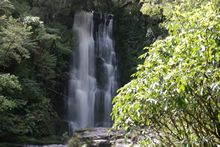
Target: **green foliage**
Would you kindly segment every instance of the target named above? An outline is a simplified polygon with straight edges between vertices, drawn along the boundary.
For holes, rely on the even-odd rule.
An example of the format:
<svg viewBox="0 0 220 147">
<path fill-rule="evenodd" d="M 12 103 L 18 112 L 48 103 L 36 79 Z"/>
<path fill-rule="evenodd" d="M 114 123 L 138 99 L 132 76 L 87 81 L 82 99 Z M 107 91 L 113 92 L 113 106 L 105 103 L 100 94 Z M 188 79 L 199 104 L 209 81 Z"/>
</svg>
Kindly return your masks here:
<svg viewBox="0 0 220 147">
<path fill-rule="evenodd" d="M 7 98 L 3 96 L 0 96 L 0 112 L 1 112 L 12 109 L 16 107 L 16 103 L 14 101 L 10 100 Z"/>
<path fill-rule="evenodd" d="M 17 92 L 15 91 L 19 91 L 21 90 L 21 86 L 16 76 L 8 74 L 0 74 L 0 112 L 5 112 L 3 111 L 11 110 L 17 106 L 15 105 L 17 105 L 15 100 L 11 99 L 10 96 L 15 93 Z"/>
<path fill-rule="evenodd" d="M 55 56 L 50 54 L 47 52 L 43 53 L 43 54 L 37 62 L 36 65 L 36 67 L 35 67 L 38 72 L 39 77 L 37 78 L 45 78 L 43 79 L 47 80 L 51 79 L 55 77 L 55 72 L 54 70 L 56 66 L 56 58 Z"/>
<path fill-rule="evenodd" d="M 49 99 L 45 97 L 42 97 L 39 102 L 36 102 L 31 105 L 27 106 L 27 110 L 25 111 L 29 112 L 25 115 L 25 120 L 28 130 L 29 128 L 28 133 L 32 135 L 33 136 L 39 137 L 42 136 L 47 136 L 53 134 L 55 134 L 54 127 L 54 123 L 57 116 L 52 107 Z"/>
<path fill-rule="evenodd" d="M 68 147 L 82 146 L 83 146 L 83 144 L 78 137 L 72 137 L 68 142 Z"/>
<path fill-rule="evenodd" d="M 16 76 L 8 74 L 0 74 L 0 88 L 1 94 L 4 90 L 4 92 L 8 91 L 7 89 L 17 90 L 21 90 L 21 87 Z"/>
<path fill-rule="evenodd" d="M 39 17 L 27 16 L 26 16 L 23 21 L 25 25 L 26 24 L 30 26 L 32 26 L 32 28 L 41 27 L 41 28 L 45 26 L 44 25 L 42 21 L 41 21 Z"/>
<path fill-rule="evenodd" d="M 116 32 L 115 36 L 116 44 L 116 50 L 119 56 L 119 62 L 124 64 L 119 64 L 119 65 L 121 76 L 120 78 L 122 85 L 126 83 L 130 80 L 130 75 L 136 72 L 136 68 L 138 64 L 142 63 L 142 60 L 138 59 L 139 56 L 145 52 L 145 51 L 142 50 L 144 46 L 148 46 L 154 42 L 158 36 L 165 36 L 166 32 L 162 27 L 159 27 L 159 22 L 161 21 L 159 18 L 147 16 L 143 16 L 140 11 L 141 6 L 136 2 L 132 4 L 131 4 L 124 8 L 119 8 L 115 10 L 116 16 L 115 14 L 116 26 Z"/>
<path fill-rule="evenodd" d="M 123 85 L 129 81 L 129 76 L 135 72 L 137 64 L 141 62 L 138 60 L 138 56 L 139 56 L 143 53 L 142 49 L 145 45 L 145 30 L 144 17 L 142 16 L 140 14 L 138 5 L 134 5 L 134 6 L 127 8 L 123 10 L 119 9 L 120 12 L 116 13 L 117 15 L 115 16 L 117 20 L 116 22 L 117 24 L 117 28 L 115 37 L 116 39 L 117 44 L 117 48 L 116 48 L 120 58 L 119 62 L 123 62 L 123 64 L 119 64 L 119 67 L 121 71 L 121 79 L 120 79 Z M 140 15 L 140 17 L 137 17 L 137 15 Z M 126 25 L 129 23 L 131 25 Z M 125 19 L 120 19 L 120 18 L 124 18 Z"/>
<path fill-rule="evenodd" d="M 30 27 L 28 27 L 17 20 L 11 17 L 9 17 L 9 18 L 5 20 L 5 24 L 0 27 L 0 65 L 2 66 L 6 66 L 7 68 L 11 62 L 15 61 L 18 63 L 20 63 L 22 59 L 25 59 L 30 58 L 30 54 L 28 50 L 28 48 L 33 48 L 34 46 L 34 44 L 32 40 L 31 41 L 31 36 Z"/>
<path fill-rule="evenodd" d="M 20 136 L 24 135 L 32 137 L 41 137 L 56 134 L 58 130 L 55 128 L 56 122 L 60 119 L 57 114 L 58 108 L 56 108 L 56 104 L 62 102 L 63 96 L 58 94 L 65 88 L 67 79 L 68 63 L 71 56 L 71 36 L 66 34 L 71 33 L 64 25 L 50 25 L 53 27 L 48 27 L 48 24 L 42 21 L 40 17 L 36 16 L 32 16 L 34 10 L 32 8 L 36 6 L 32 0 L 33 6 L 29 1 L 11 0 L 11 2 L 4 0 L 0 2 L 0 4 L 7 2 L 0 6 L 0 113 L 0 139 L 6 140 L 8 136 Z M 9 12 L 4 11 L 7 5 L 14 9 L 7 9 Z M 68 37 L 68 40 L 62 36 L 64 34 Z M 51 4 L 54 1 L 50 1 Z"/>
<path fill-rule="evenodd" d="M 7 15 L 11 13 L 11 12 L 14 8 L 14 7 L 9 0 L 1 0 L 0 3 L 0 16 L 5 15 Z"/>
<path fill-rule="evenodd" d="M 159 140 L 161 144 L 178 146 L 186 144 L 197 145 L 216 145 L 220 143 L 220 104 L 219 100 L 220 94 L 219 84 L 220 74 L 219 66 L 220 54 L 220 42 L 219 38 L 220 32 L 220 16 L 218 7 L 216 2 L 192 2 L 188 0 L 172 5 L 173 10 L 166 6 L 162 9 L 170 9 L 172 13 L 166 14 L 168 19 L 164 25 L 168 30 L 170 35 L 163 40 L 157 40 L 154 44 L 147 48 L 150 51 L 140 57 L 145 59 L 144 64 L 139 65 L 137 72 L 133 75 L 134 79 L 119 90 L 118 94 L 115 98 L 113 102 L 114 103 L 112 116 L 114 121 L 114 129 L 123 129 L 129 132 L 136 130 L 140 130 L 140 136 L 145 136 L 145 142 L 149 144 L 155 144 L 155 138 Z M 147 130 L 153 131 L 156 134 L 151 137 Z"/>
<path fill-rule="evenodd" d="M 159 16 L 163 15 L 163 5 L 165 5 L 169 2 L 168 1 L 162 0 L 158 1 L 160 0 L 140 0 L 140 3 L 142 3 L 142 8 L 140 9 L 142 13 L 143 13 L 153 16 Z"/>
<path fill-rule="evenodd" d="M 1 125 L 0 130 L 0 134 L 3 134 L 10 130 L 12 132 L 21 132 L 18 130 L 22 130 L 25 128 L 18 125 L 22 121 L 16 117 L 13 113 L 13 111 L 22 105 L 22 101 L 18 101 L 20 100 L 15 98 L 15 97 L 22 89 L 17 77 L 13 75 L 7 74 L 0 74 L 0 115 L 0 123 Z M 12 125 L 14 126 L 11 126 Z M 12 129 L 13 128 L 15 129 Z"/>
</svg>

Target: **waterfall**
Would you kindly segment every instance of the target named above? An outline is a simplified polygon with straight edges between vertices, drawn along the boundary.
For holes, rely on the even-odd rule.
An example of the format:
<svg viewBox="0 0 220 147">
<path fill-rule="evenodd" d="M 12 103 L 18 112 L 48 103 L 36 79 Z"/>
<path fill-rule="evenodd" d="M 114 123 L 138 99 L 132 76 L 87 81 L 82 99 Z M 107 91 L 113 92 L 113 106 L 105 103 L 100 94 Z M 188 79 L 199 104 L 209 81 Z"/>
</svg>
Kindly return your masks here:
<svg viewBox="0 0 220 147">
<path fill-rule="evenodd" d="M 71 131 L 82 128 L 92 127 L 99 126 L 104 126 L 108 127 L 111 126 L 111 121 L 110 116 L 112 105 L 112 99 L 118 86 L 117 77 L 117 71 L 116 56 L 114 48 L 114 44 L 112 32 L 113 32 L 113 19 L 112 15 L 108 14 L 91 13 L 82 11 L 75 14 L 73 28 L 73 33 L 76 40 L 73 44 L 76 44 L 76 48 L 73 52 L 73 63 L 71 69 L 71 78 L 69 82 L 68 107 L 68 118 L 69 124 Z"/>
</svg>

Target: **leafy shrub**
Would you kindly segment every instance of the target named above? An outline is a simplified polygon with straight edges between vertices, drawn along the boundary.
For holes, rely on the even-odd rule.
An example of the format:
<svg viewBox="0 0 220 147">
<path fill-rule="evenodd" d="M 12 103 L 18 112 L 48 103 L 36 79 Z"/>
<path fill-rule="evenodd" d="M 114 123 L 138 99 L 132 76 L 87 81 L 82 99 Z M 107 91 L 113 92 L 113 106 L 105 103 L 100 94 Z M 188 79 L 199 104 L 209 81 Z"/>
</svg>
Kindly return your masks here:
<svg viewBox="0 0 220 147">
<path fill-rule="evenodd" d="M 140 129 L 140 135 L 145 136 L 144 140 L 149 144 L 154 143 L 155 136 L 163 144 L 169 145 L 190 144 L 196 145 L 219 144 L 220 140 L 220 70 L 219 66 L 220 56 L 220 16 L 217 1 L 213 2 L 201 2 L 195 3 L 187 0 L 177 5 L 172 5 L 173 9 L 167 17 L 166 23 L 164 24 L 169 31 L 169 36 L 163 40 L 156 41 L 153 45 L 148 48 L 149 52 L 140 57 L 145 58 L 144 64 L 140 65 L 132 81 L 120 89 L 118 94 L 114 99 L 113 115 L 114 125 L 114 129 L 123 129 L 129 132 L 135 130 Z M 152 130 L 157 135 L 152 137 L 147 136 L 146 129 Z"/>
</svg>

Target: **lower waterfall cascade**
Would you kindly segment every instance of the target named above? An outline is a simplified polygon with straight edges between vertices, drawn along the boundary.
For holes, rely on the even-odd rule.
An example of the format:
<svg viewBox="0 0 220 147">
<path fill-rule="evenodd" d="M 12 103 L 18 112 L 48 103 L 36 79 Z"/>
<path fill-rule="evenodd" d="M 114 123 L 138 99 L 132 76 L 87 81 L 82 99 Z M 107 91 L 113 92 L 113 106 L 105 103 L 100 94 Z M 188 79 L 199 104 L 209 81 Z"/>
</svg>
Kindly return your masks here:
<svg viewBox="0 0 220 147">
<path fill-rule="evenodd" d="M 68 119 L 70 131 L 72 131 L 83 128 L 88 128 L 102 126 L 106 127 L 110 127 L 112 122 L 111 121 L 110 115 L 112 107 L 112 99 L 114 96 L 118 87 L 118 74 L 116 56 L 114 45 L 113 34 L 113 15 L 109 14 L 96 13 L 82 11 L 76 13 L 74 19 L 73 30 L 74 38 L 74 44 L 76 44 L 76 48 L 73 52 L 73 63 L 71 68 L 69 85 L 68 100 L 67 102 L 68 106 Z"/>
</svg>

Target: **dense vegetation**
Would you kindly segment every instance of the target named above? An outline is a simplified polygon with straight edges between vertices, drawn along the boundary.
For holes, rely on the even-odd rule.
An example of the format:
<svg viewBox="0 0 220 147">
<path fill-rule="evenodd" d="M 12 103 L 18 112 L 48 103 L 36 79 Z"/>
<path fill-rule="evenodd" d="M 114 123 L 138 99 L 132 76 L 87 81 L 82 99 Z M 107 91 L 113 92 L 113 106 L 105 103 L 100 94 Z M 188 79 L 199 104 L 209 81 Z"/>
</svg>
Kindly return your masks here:
<svg viewBox="0 0 220 147">
<path fill-rule="evenodd" d="M 67 37 L 71 38 L 71 33 L 68 35 L 66 26 L 59 23 L 48 22 L 53 19 L 46 18 L 48 23 L 46 25 L 40 18 L 31 14 L 40 13 L 50 16 L 39 9 L 40 2 L 32 1 L 31 5 L 26 1 L 15 1 L 1 0 L 0 3 L 0 82 L 0 138 L 4 141 L 9 141 L 14 139 L 14 136 L 24 136 L 41 137 L 55 134 L 59 134 L 60 129 L 55 127 L 60 120 L 59 116 L 62 111 L 56 107 L 62 100 L 64 98 L 63 93 L 65 92 L 66 82 L 68 79 L 68 64 L 72 51 L 70 39 L 66 39 Z M 42 17 L 44 15 L 37 14 Z"/>
<path fill-rule="evenodd" d="M 1 0 L 0 3 L 0 141 L 7 141 L 11 142 L 25 140 L 29 137 L 34 138 L 43 138 L 50 136 L 58 135 L 62 140 L 62 134 L 66 135 L 68 129 L 65 121 L 65 99 L 67 94 L 69 74 L 69 66 L 74 48 L 74 43 L 72 37 L 72 25 L 74 16 L 74 12 L 82 9 L 90 11 L 91 10 L 114 13 L 116 22 L 116 46 L 120 62 L 125 64 L 120 64 L 122 83 L 128 82 L 130 74 L 136 72 L 135 68 L 140 61 L 137 57 L 143 53 L 142 48 L 150 42 L 145 41 L 145 36 L 147 25 L 155 25 L 155 29 L 158 29 L 157 20 L 149 24 L 145 23 L 152 18 L 143 16 L 140 14 L 140 5 L 136 2 L 126 4 L 124 0 L 113 4 L 113 1 L 99 0 L 5 0 Z M 133 25 L 127 25 L 128 21 L 133 23 Z M 152 38 L 152 32 L 150 32 L 149 38 Z"/>
<path fill-rule="evenodd" d="M 148 46 L 154 42 L 158 37 L 162 38 L 167 35 L 167 31 L 162 27 L 159 27 L 159 23 L 163 21 L 163 19 L 164 18 L 147 15 L 142 15 L 140 11 L 141 7 L 141 5 L 137 2 L 135 2 L 131 4 L 122 9 L 123 8 L 115 9 L 114 11 L 116 23 L 115 39 L 116 41 L 116 50 L 118 54 L 119 58 L 120 78 L 120 81 L 122 85 L 126 84 L 127 82 L 131 80 L 130 75 L 136 72 L 136 69 L 137 65 L 143 62 L 143 60 L 137 58 L 145 52 L 147 52 L 142 49 L 146 46 Z"/>
<path fill-rule="evenodd" d="M 69 74 L 69 66 L 74 48 L 74 44 L 72 36 L 72 25 L 75 11 L 81 10 L 106 12 L 113 13 L 116 27 L 114 35 L 116 43 L 116 50 L 118 57 L 121 84 L 129 83 L 122 87 L 115 98 L 112 116 L 114 122 L 113 129 L 124 129 L 127 134 L 136 134 L 138 142 L 144 145 L 160 143 L 166 145 L 172 145 L 176 146 L 181 144 L 204 145 L 213 145 L 220 144 L 220 90 L 219 86 L 220 72 L 219 68 L 220 52 L 220 0 L 181 0 L 177 1 L 167 0 L 62 0 L 0 0 L 0 141 L 21 141 L 28 137 L 35 138 L 44 138 L 48 136 L 57 136 L 60 140 L 67 130 L 65 119 L 65 99 L 67 94 Z"/>
<path fill-rule="evenodd" d="M 138 70 L 133 76 L 133 80 L 120 89 L 118 94 L 114 100 L 113 114 L 114 126 L 115 129 L 123 129 L 130 133 L 135 133 L 139 136 L 138 141 L 143 144 L 157 144 L 158 142 L 164 145 L 172 145 L 176 146 L 185 144 L 196 145 L 216 145 L 220 143 L 220 94 L 219 81 L 220 77 L 219 73 L 220 49 L 220 17 L 219 8 L 220 4 L 218 0 L 206 1 L 202 0 L 195 1 L 186 0 L 166 2 L 165 1 L 155 2 L 143 1 L 143 6 L 141 10 L 144 14 L 150 14 L 166 18 L 166 21 L 160 25 L 165 26 L 170 34 L 164 39 L 159 39 L 149 47 L 145 48 L 149 51 L 140 57 L 144 59 L 144 63 L 138 66 Z"/>
</svg>

